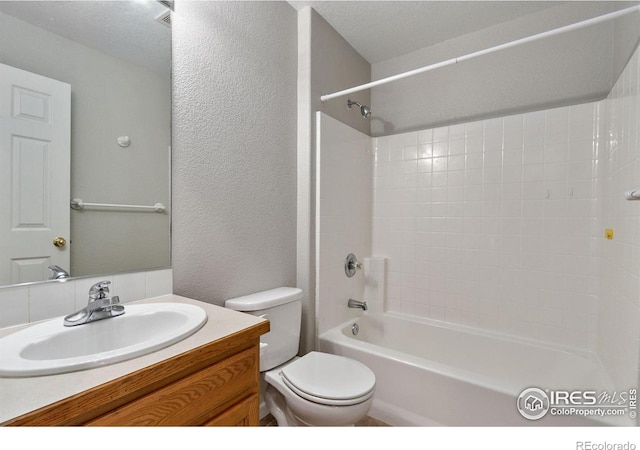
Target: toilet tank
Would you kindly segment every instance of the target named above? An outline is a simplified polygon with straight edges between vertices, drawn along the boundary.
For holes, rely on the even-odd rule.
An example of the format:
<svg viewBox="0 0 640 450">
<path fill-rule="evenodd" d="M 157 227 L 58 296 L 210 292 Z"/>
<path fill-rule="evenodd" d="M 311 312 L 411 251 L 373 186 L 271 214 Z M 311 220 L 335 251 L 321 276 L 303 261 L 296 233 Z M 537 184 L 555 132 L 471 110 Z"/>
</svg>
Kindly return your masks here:
<svg viewBox="0 0 640 450">
<path fill-rule="evenodd" d="M 274 289 L 226 300 L 225 307 L 234 310 L 264 317 L 270 321 L 270 332 L 261 336 L 260 371 L 265 371 L 284 363 L 298 354 L 300 335 L 302 290 L 297 288 L 281 287 Z"/>
</svg>

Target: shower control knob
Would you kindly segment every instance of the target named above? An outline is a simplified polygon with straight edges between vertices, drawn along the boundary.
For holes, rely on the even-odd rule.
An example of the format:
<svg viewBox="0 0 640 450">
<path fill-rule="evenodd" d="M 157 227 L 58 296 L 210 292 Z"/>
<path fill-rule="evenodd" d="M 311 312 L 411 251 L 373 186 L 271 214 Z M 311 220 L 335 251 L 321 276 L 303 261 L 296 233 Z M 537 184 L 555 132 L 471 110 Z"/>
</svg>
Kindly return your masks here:
<svg viewBox="0 0 640 450">
<path fill-rule="evenodd" d="M 358 262 L 357 257 L 351 253 L 346 256 L 345 262 L 345 272 L 346 276 L 350 278 L 354 276 L 357 270 L 362 269 L 362 263 Z"/>
</svg>

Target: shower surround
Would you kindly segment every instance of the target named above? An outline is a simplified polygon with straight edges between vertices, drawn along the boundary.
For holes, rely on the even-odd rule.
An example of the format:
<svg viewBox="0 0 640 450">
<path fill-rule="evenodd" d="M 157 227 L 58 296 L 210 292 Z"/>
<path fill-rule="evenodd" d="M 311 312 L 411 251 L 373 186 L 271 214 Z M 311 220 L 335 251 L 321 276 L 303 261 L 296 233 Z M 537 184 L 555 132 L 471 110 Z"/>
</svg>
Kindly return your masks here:
<svg viewBox="0 0 640 450">
<path fill-rule="evenodd" d="M 317 330 L 319 335 L 364 313 L 346 308 L 347 299 L 369 300 L 371 310 L 465 326 L 591 355 L 601 361 L 615 390 L 637 388 L 640 339 L 640 234 L 634 231 L 640 218 L 640 202 L 625 201 L 623 192 L 640 186 L 640 151 L 637 132 L 640 115 L 640 65 L 637 50 L 606 100 L 370 139 L 371 149 L 347 145 L 344 139 L 359 142 L 368 138 L 323 115 L 319 135 L 317 199 Z M 375 278 L 365 272 L 347 280 L 340 268 L 344 257 L 352 251 L 360 258 L 386 257 L 385 300 L 367 298 L 365 284 Z M 357 177 L 370 193 L 343 189 Z M 605 228 L 614 229 L 614 239 L 605 239 Z"/>
<path fill-rule="evenodd" d="M 639 59 L 637 50 L 607 99 L 603 101 L 533 112 L 374 139 L 375 159 L 374 166 L 372 255 L 389 257 L 385 310 L 490 330 L 598 354 L 618 389 L 627 389 L 638 385 L 640 302 L 640 236 L 633 230 L 640 216 L 640 203 L 625 200 L 624 191 L 640 186 L 639 111 Z M 604 238 L 607 227 L 615 232 L 613 239 Z"/>
</svg>

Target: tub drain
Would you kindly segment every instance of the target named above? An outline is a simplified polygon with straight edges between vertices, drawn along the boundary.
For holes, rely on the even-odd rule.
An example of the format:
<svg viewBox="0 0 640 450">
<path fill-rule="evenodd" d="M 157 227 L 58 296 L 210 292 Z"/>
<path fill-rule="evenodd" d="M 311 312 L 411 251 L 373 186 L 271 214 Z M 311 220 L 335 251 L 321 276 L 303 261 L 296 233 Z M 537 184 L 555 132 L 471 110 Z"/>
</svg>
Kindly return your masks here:
<svg viewBox="0 0 640 450">
<path fill-rule="evenodd" d="M 352 326 L 352 333 L 353 335 L 357 335 L 359 331 L 359 325 L 356 323 L 355 322 Z"/>
</svg>

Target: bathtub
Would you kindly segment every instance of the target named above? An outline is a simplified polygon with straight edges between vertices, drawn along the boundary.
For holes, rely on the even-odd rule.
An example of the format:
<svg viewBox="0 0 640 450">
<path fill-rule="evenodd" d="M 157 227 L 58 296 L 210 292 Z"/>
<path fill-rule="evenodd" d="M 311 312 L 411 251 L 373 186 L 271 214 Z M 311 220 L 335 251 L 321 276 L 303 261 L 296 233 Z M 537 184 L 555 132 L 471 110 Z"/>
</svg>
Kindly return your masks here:
<svg viewBox="0 0 640 450">
<path fill-rule="evenodd" d="M 320 351 L 351 357 L 372 369 L 376 377 L 376 391 L 370 416 L 394 426 L 527 426 L 532 425 L 559 426 L 632 425 L 626 417 L 595 418 L 571 415 L 563 416 L 547 414 L 542 419 L 531 421 L 521 416 L 516 407 L 517 397 L 526 388 L 535 387 L 553 390 L 580 390 L 613 391 L 599 362 L 586 354 L 579 354 L 530 341 L 516 339 L 495 333 L 435 321 L 419 320 L 389 313 L 372 315 L 368 312 L 318 336 Z M 357 336 L 352 333 L 354 323 L 359 329 Z"/>
</svg>

